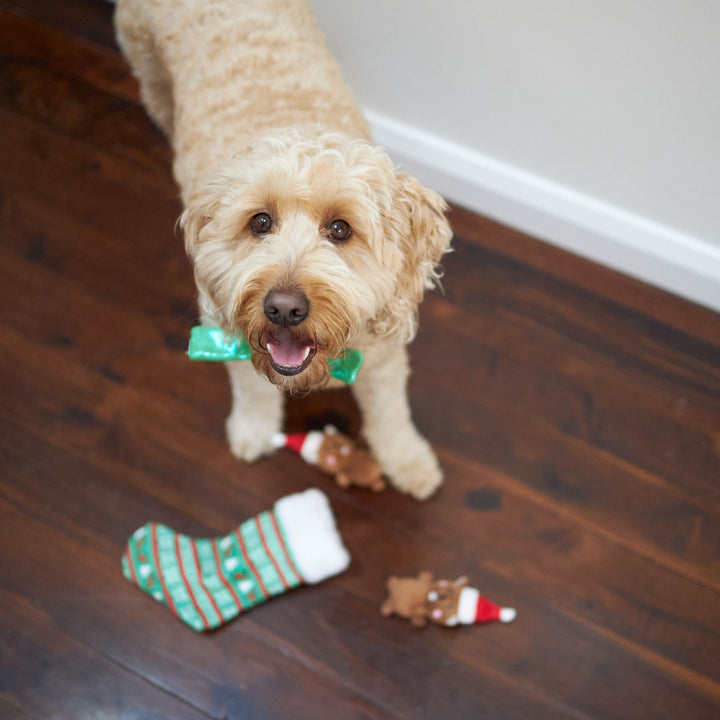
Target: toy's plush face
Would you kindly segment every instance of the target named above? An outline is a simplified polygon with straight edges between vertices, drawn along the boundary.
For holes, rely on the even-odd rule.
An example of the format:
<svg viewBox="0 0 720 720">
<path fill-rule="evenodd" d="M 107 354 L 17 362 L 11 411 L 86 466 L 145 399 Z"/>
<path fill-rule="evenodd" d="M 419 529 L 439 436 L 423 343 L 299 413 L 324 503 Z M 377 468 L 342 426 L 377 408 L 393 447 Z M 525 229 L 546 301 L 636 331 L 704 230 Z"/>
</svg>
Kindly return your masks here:
<svg viewBox="0 0 720 720">
<path fill-rule="evenodd" d="M 407 343 L 415 331 L 416 305 L 436 277 L 436 264 L 448 247 L 451 236 L 443 201 L 409 175 L 398 173 L 385 153 L 362 140 L 351 140 L 339 134 L 317 135 L 291 128 L 264 139 L 227 164 L 221 174 L 190 199 L 181 220 L 200 293 L 210 307 L 202 308 L 227 330 L 243 332 L 254 349 L 253 362 L 257 370 L 281 388 L 294 393 L 320 388 L 329 380 L 328 358 L 336 357 L 357 338 L 368 334 Z"/>
<path fill-rule="evenodd" d="M 461 591 L 468 581 L 464 576 L 453 582 L 442 580 L 432 582 L 427 598 L 428 602 L 428 617 L 435 623 L 448 626 L 454 626 L 458 624 L 458 611 Z"/>
<path fill-rule="evenodd" d="M 355 449 L 352 441 L 348 438 L 336 432 L 328 432 L 326 429 L 318 455 L 318 460 L 316 464 L 323 470 L 330 473 L 336 473 L 346 468 L 350 461 Z"/>
</svg>

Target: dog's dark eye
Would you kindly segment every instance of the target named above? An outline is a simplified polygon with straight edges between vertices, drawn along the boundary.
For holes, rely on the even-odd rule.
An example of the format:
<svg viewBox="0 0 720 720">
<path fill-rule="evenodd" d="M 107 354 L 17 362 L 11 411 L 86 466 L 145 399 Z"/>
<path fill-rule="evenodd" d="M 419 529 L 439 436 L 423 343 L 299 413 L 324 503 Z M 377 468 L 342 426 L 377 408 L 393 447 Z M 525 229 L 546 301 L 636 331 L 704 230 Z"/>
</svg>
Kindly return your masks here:
<svg viewBox="0 0 720 720">
<path fill-rule="evenodd" d="M 330 239 L 336 242 L 342 242 L 348 240 L 352 234 L 352 230 L 347 222 L 343 220 L 335 220 L 328 226 L 328 231 Z"/>
<path fill-rule="evenodd" d="M 250 224 L 250 228 L 255 235 L 265 235 L 271 230 L 273 223 L 272 218 L 266 213 L 258 213 L 252 217 Z"/>
</svg>

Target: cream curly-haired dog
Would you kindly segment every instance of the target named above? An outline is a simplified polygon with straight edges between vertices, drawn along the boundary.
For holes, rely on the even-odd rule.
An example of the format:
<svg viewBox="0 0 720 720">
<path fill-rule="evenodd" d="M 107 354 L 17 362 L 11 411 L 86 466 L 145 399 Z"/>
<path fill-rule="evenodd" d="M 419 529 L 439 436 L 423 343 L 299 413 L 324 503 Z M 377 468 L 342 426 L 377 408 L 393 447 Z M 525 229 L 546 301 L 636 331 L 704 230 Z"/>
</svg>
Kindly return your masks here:
<svg viewBox="0 0 720 720">
<path fill-rule="evenodd" d="M 197 284 L 202 323 L 244 333 L 254 348 L 253 363 L 227 362 L 234 401 L 226 430 L 233 454 L 249 462 L 273 450 L 272 437 L 282 426 L 284 392 L 300 393 L 337 385 L 329 376 L 328 361 L 350 346 L 365 353 L 365 364 L 352 388 L 363 416 L 363 434 L 392 484 L 417 498 L 427 498 L 443 480 L 435 454 L 413 425 L 405 389 L 409 371 L 405 346 L 415 334 L 418 302 L 437 277 L 437 263 L 452 239 L 442 199 L 409 175 L 398 172 L 386 154 L 369 142 L 368 127 L 304 0 L 118 0 L 116 15 L 117 38 L 140 83 L 141 97 L 150 115 L 168 136 L 175 151 L 174 170 L 185 207 L 181 221 Z"/>
</svg>

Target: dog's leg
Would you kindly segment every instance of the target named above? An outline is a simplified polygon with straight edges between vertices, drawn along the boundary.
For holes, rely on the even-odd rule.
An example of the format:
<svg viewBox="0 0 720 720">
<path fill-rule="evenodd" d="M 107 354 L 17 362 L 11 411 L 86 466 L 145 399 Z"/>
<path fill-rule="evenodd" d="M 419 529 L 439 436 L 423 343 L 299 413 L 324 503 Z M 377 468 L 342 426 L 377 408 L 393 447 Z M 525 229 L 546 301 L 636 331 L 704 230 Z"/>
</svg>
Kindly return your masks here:
<svg viewBox="0 0 720 720">
<path fill-rule="evenodd" d="M 149 16 L 150 11 L 143 0 L 118 0 L 114 19 L 118 43 L 131 66 L 134 75 L 139 82 L 141 99 L 148 113 L 168 138 L 172 139 L 173 125 L 173 100 L 171 79 L 158 50 L 151 28 Z"/>
<path fill-rule="evenodd" d="M 257 374 L 251 363 L 246 361 L 225 362 L 232 389 L 232 410 L 226 422 L 227 437 L 232 453 L 237 457 L 248 462 L 253 462 L 263 455 L 273 452 L 272 436 L 281 431 L 284 418 L 284 394 L 273 385 Z"/>
<path fill-rule="evenodd" d="M 360 373 L 352 388 L 363 416 L 363 434 L 382 469 L 396 488 L 411 495 L 417 499 L 426 499 L 442 484 L 442 473 L 436 457 L 427 441 L 421 436 L 413 424 L 406 391 L 409 368 L 406 347 L 397 347 L 383 354 L 382 362 L 370 362 Z"/>
</svg>

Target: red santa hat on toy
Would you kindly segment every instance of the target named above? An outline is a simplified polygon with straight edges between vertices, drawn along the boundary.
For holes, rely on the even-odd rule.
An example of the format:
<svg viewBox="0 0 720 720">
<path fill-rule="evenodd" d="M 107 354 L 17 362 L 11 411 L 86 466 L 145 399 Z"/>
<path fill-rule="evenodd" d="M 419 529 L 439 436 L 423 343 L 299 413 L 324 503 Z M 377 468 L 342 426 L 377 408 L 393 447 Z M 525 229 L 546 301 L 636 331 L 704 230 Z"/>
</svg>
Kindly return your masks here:
<svg viewBox="0 0 720 720">
<path fill-rule="evenodd" d="M 319 456 L 319 451 L 323 441 L 324 433 L 320 431 L 314 430 L 307 433 L 287 434 L 281 433 L 277 433 L 273 436 L 272 441 L 274 447 L 279 448 L 286 447 L 300 454 L 303 459 L 310 464 L 317 463 Z"/>
<path fill-rule="evenodd" d="M 517 614 L 514 608 L 497 606 L 479 593 L 477 589 L 470 587 L 465 587 L 461 590 L 458 604 L 457 619 L 460 624 L 470 624 L 493 621 L 508 623 L 514 620 Z"/>
</svg>

